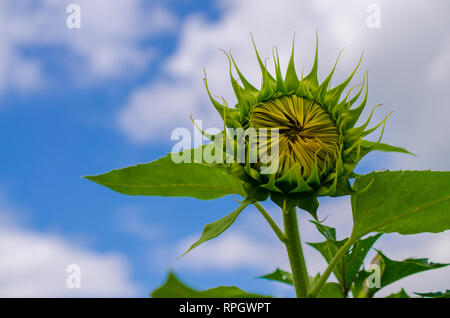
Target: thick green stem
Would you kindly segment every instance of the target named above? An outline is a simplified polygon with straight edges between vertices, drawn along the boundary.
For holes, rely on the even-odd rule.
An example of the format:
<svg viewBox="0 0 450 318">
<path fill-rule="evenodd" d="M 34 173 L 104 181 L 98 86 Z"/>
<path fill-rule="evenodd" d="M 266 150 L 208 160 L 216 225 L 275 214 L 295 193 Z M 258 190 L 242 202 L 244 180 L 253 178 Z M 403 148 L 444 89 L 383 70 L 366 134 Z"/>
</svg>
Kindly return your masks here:
<svg viewBox="0 0 450 318">
<path fill-rule="evenodd" d="M 349 248 L 353 245 L 354 241 L 351 237 L 337 252 L 329 263 L 328 266 L 319 279 L 313 287 L 307 296 L 313 298 L 317 296 L 326 282 L 332 271 L 344 253 L 348 251 Z"/>
<path fill-rule="evenodd" d="M 308 296 L 309 284 L 309 279 L 300 239 L 297 216 L 295 207 L 283 209 L 283 215 L 285 234 L 287 239 L 285 243 L 291 267 L 293 280 L 297 298 L 304 298 Z"/>
<path fill-rule="evenodd" d="M 287 239 L 285 235 L 281 230 L 276 223 L 271 217 L 267 211 L 257 202 L 254 205 L 260 212 L 267 221 L 277 236 L 281 242 L 285 243 Z"/>
</svg>

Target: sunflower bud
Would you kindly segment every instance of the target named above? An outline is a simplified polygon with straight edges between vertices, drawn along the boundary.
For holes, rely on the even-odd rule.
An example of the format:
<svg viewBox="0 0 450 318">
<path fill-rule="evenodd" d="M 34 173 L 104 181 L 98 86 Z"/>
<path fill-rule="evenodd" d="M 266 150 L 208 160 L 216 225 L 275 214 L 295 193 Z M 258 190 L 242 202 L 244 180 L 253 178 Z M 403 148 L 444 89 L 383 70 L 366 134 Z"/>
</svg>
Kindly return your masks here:
<svg viewBox="0 0 450 318">
<path fill-rule="evenodd" d="M 380 143 L 382 132 L 377 142 L 368 141 L 363 138 L 385 124 L 387 117 L 372 129 L 366 129 L 376 106 L 372 110 L 368 120 L 360 126 L 355 126 L 366 104 L 368 89 L 366 72 L 360 88 L 352 95 L 353 91 L 358 85 L 349 89 L 345 96 L 341 98 L 345 90 L 359 67 L 362 57 L 353 71 L 344 82 L 330 89 L 330 84 L 337 62 L 328 76 L 320 84 L 317 79 L 318 63 L 318 46 L 317 41 L 313 67 L 308 75 L 299 79 L 294 66 L 294 44 L 285 77 L 281 75 L 278 53 L 274 50 L 273 58 L 275 67 L 275 76 L 270 74 L 260 56 L 253 41 L 257 59 L 262 73 L 262 84 L 259 90 L 247 81 L 237 66 L 231 54 L 226 54 L 230 65 L 230 78 L 237 102 L 234 108 L 229 108 L 224 100 L 222 104 L 212 97 L 205 78 L 206 89 L 213 104 L 223 119 L 227 128 L 255 128 L 258 137 L 267 137 L 267 133 L 259 133 L 268 129 L 276 129 L 279 133 L 268 139 L 264 146 L 270 148 L 276 144 L 279 152 L 278 170 L 269 175 L 261 173 L 261 164 L 257 162 L 234 163 L 228 165 L 231 173 L 244 181 L 248 193 L 259 200 L 267 198 L 267 196 L 300 199 L 322 196 L 338 196 L 353 193 L 348 179 L 355 176 L 353 171 L 359 161 L 372 150 L 393 151 L 407 153 L 405 149 Z M 233 66 L 242 85 L 231 75 Z M 364 90 L 362 100 L 358 106 L 354 106 Z"/>
</svg>

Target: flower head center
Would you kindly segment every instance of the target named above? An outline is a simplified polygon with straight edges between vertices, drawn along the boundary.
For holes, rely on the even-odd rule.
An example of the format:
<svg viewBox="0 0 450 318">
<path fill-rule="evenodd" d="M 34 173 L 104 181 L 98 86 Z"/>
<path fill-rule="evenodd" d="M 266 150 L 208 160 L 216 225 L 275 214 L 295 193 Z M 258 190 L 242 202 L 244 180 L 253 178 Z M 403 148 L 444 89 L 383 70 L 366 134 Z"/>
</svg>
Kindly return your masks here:
<svg viewBox="0 0 450 318">
<path fill-rule="evenodd" d="M 278 174 L 284 174 L 290 171 L 293 167 L 297 166 L 300 170 L 303 177 L 308 179 L 316 165 L 319 173 L 326 170 L 334 164 L 339 146 L 339 133 L 336 125 L 330 116 L 321 105 L 307 99 L 292 95 L 269 100 L 259 104 L 254 107 L 250 116 L 250 125 L 254 128 L 276 128 L 279 130 L 278 141 L 271 140 L 268 145 L 278 142 L 279 150 L 279 167 Z"/>
</svg>

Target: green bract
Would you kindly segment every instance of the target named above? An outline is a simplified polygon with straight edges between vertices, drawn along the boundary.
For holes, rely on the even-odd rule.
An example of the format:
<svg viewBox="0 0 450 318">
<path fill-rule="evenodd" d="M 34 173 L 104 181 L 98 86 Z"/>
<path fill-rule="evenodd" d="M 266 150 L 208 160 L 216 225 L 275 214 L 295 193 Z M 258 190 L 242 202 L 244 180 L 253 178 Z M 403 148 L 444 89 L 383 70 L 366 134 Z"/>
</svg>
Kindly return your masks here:
<svg viewBox="0 0 450 318">
<path fill-rule="evenodd" d="M 315 196 L 339 196 L 353 193 L 348 179 L 354 176 L 353 169 L 365 155 L 374 150 L 391 151 L 409 153 L 404 149 L 380 143 L 381 135 L 376 143 L 362 139 L 385 123 L 388 116 L 375 127 L 367 129 L 375 106 L 366 122 L 359 126 L 355 126 L 366 104 L 368 90 L 367 73 L 359 90 L 352 97 L 352 87 L 342 99 L 343 93 L 360 65 L 361 59 L 353 71 L 344 82 L 330 89 L 330 84 L 337 62 L 330 73 L 321 84 L 317 79 L 318 66 L 318 47 L 317 42 L 313 67 L 308 75 L 299 79 L 294 66 L 294 44 L 285 77 L 282 77 L 278 53 L 274 50 L 275 77 L 271 75 L 262 60 L 253 41 L 257 59 L 262 73 L 262 84 L 259 90 L 248 82 L 237 66 L 232 56 L 227 54 L 230 64 L 230 78 L 238 103 L 231 109 L 224 100 L 222 104 L 211 96 L 205 76 L 205 84 L 209 97 L 228 128 L 279 128 L 279 168 L 277 172 L 269 175 L 260 173 L 257 163 L 228 164 L 229 171 L 245 182 L 246 192 L 256 200 L 264 200 L 270 195 L 276 201 L 301 199 L 299 205 L 315 205 Z M 232 76 L 232 65 L 238 74 L 241 84 Z M 359 105 L 354 106 L 363 91 L 364 95 Z"/>
</svg>

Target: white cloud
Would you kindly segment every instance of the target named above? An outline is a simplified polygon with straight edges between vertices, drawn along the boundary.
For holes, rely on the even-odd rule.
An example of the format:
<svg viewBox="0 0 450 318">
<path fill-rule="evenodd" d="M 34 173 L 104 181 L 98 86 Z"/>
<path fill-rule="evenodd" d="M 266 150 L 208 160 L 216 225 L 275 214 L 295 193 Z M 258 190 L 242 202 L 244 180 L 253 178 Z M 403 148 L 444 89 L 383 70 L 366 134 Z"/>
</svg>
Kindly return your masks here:
<svg viewBox="0 0 450 318">
<path fill-rule="evenodd" d="M 429 72 L 428 76 L 437 84 L 439 84 L 447 79 L 448 74 L 450 74 L 450 39 L 447 39 L 446 43 L 442 46 L 442 49 L 438 51 L 434 59 L 430 62 Z"/>
<path fill-rule="evenodd" d="M 185 85 L 174 83 L 172 84 L 162 83 L 154 86 L 137 89 L 130 98 L 128 108 L 124 109 L 118 119 L 120 127 L 127 131 L 133 139 L 138 142 L 144 142 L 148 140 L 148 136 L 152 136 L 155 140 L 165 140 L 171 135 L 167 135 L 168 127 L 176 128 L 182 126 L 186 127 L 189 123 L 189 112 L 186 113 L 187 108 L 194 116 L 199 113 L 200 99 L 193 93 L 201 87 L 189 90 Z M 160 105 L 161 109 L 157 109 L 155 105 Z M 198 86 L 193 83 L 192 86 Z M 184 114 L 185 118 L 180 114 Z M 162 126 L 166 128 L 161 129 Z"/>
<path fill-rule="evenodd" d="M 394 110 L 386 128 L 384 141 L 405 146 L 420 156 L 412 158 L 402 155 L 392 155 L 391 167 L 449 169 L 447 158 L 450 150 L 447 139 L 450 129 L 446 122 L 450 108 L 445 104 L 449 97 L 443 80 L 435 82 L 448 74 L 447 44 L 450 38 L 444 31 L 448 27 L 445 14 L 448 10 L 448 3 L 444 1 L 417 1 L 413 3 L 405 1 L 377 1 L 381 9 L 381 29 L 367 29 L 366 21 L 369 14 L 366 10 L 372 1 L 304 1 L 289 0 L 274 6 L 272 1 L 221 1 L 221 17 L 215 21 L 208 20 L 201 15 L 190 15 L 183 23 L 177 49 L 164 63 L 165 73 L 161 79 L 153 81 L 131 93 L 130 98 L 119 115 L 119 126 L 133 141 L 144 142 L 152 141 L 169 142 L 170 130 L 181 125 L 190 126 L 189 117 L 191 113 L 213 126 L 221 127 L 219 119 L 207 97 L 202 80 L 202 67 L 206 67 L 211 91 L 218 96 L 224 96 L 232 107 L 235 102 L 228 76 L 228 66 L 224 55 L 216 48 L 231 49 L 240 67 L 253 83 L 260 83 L 258 68 L 248 33 L 254 33 L 258 48 L 264 57 L 270 57 L 273 44 L 279 46 L 281 65 L 286 67 L 293 34 L 296 31 L 296 62 L 298 71 L 309 71 L 313 54 L 315 30 L 319 30 L 320 44 L 320 73 L 322 79 L 330 69 L 340 49 L 346 48 L 336 71 L 335 83 L 343 79 L 353 68 L 361 51 L 365 51 L 364 62 L 354 81 L 360 82 L 364 69 L 371 69 L 369 105 L 384 103 L 384 107 L 376 113 L 375 120 L 380 120 L 387 112 Z"/>
<path fill-rule="evenodd" d="M 287 258 L 282 245 L 272 240 L 267 240 L 261 241 L 241 231 L 230 231 L 217 240 L 211 241 L 191 252 L 182 258 L 176 266 L 180 268 L 198 272 L 211 271 L 230 271 L 240 269 L 252 269 L 261 273 L 273 271 L 278 266 L 284 267 L 288 266 Z M 191 237 L 184 240 L 176 249 L 180 255 L 187 250 L 186 241 L 193 242 L 199 237 Z"/>
<path fill-rule="evenodd" d="M 0 26 L 2 33 L 0 40 L 0 93 L 11 90 L 30 90 L 39 88 L 50 83 L 49 75 L 45 70 L 45 63 L 51 63 L 52 67 L 68 71 L 67 77 L 85 81 L 95 81 L 108 79 L 119 76 L 129 76 L 142 70 L 154 57 L 156 53 L 153 48 L 142 49 L 142 42 L 162 33 L 174 31 L 178 23 L 176 19 L 167 9 L 155 3 L 144 6 L 143 0 L 118 0 L 114 1 L 102 0 L 80 0 L 76 2 L 81 8 L 81 29 L 67 29 L 66 20 L 69 15 L 65 8 L 74 1 L 40 0 L 31 5 L 28 1 L 5 0 L 0 2 Z M 61 54 L 40 54 L 36 57 L 25 53 L 28 49 L 45 49 L 51 52 L 64 52 Z"/>
<path fill-rule="evenodd" d="M 199 237 L 200 233 L 189 236 L 170 246 L 160 245 L 151 257 L 153 265 L 159 267 L 171 268 L 178 272 L 208 273 L 223 272 L 237 272 L 243 270 L 248 270 L 253 272 L 255 276 L 267 274 L 279 267 L 285 270 L 289 270 L 289 262 L 285 249 L 264 219 L 255 208 L 249 207 L 239 217 L 232 227 L 218 237 L 205 243 L 191 251 L 180 259 L 176 258 L 183 254 Z M 326 264 L 321 255 L 308 245 L 303 245 L 306 256 L 307 265 L 311 275 L 321 272 L 326 268 Z M 301 219 L 301 235 L 304 242 L 324 240 L 309 221 L 304 213 Z M 270 212 L 275 221 L 281 224 L 281 212 L 276 208 L 270 208 Z M 274 294 L 281 296 L 287 296 L 285 289 L 280 290 L 278 284 L 274 284 Z M 158 262 L 154 263 L 157 258 Z"/>
<path fill-rule="evenodd" d="M 146 242 L 152 241 L 155 239 L 161 239 L 167 234 L 167 230 L 160 225 L 157 225 L 153 223 L 149 224 L 143 219 L 142 212 L 139 208 L 132 206 L 125 206 L 120 208 L 115 218 L 118 227 L 122 232 Z"/>
<path fill-rule="evenodd" d="M 0 264 L 0 297 L 107 297 L 134 296 L 138 295 L 140 288 L 130 280 L 130 274 L 129 267 L 124 257 L 116 253 L 99 253 L 82 246 L 76 241 L 58 235 L 39 232 L 30 230 L 21 225 L 11 216 L 16 213 L 2 203 L 0 210 L 0 256 L 2 260 Z M 81 288 L 68 288 L 66 282 L 70 274 L 66 270 L 70 264 L 76 264 L 80 266 L 81 272 Z"/>
</svg>

